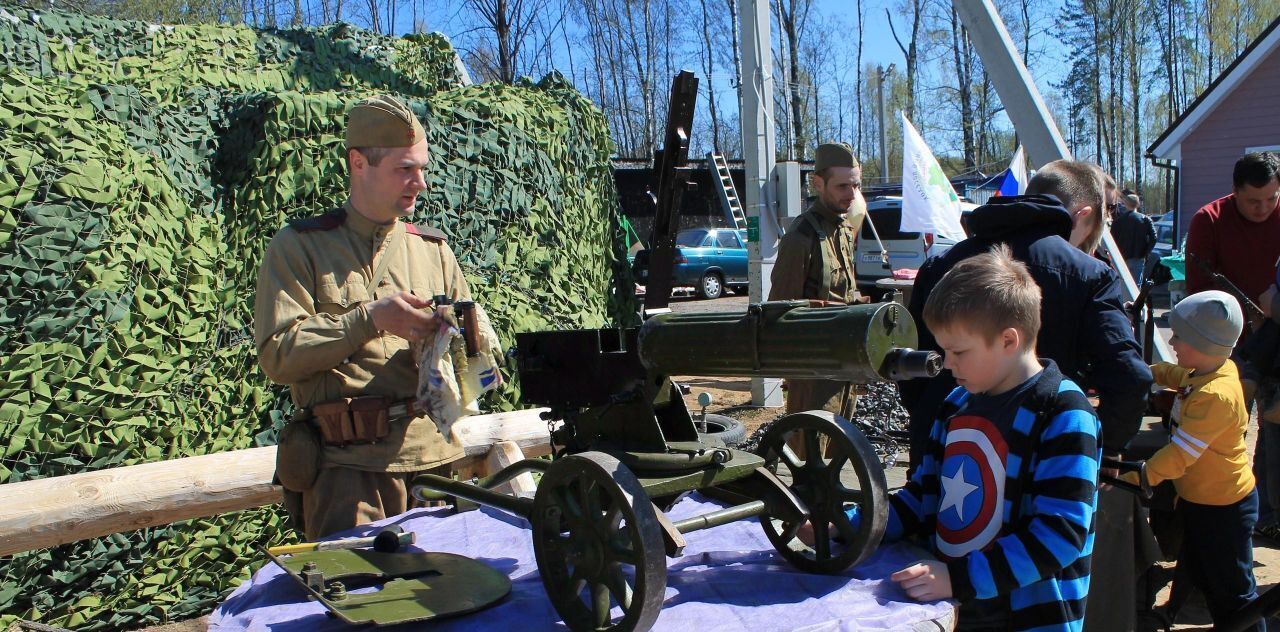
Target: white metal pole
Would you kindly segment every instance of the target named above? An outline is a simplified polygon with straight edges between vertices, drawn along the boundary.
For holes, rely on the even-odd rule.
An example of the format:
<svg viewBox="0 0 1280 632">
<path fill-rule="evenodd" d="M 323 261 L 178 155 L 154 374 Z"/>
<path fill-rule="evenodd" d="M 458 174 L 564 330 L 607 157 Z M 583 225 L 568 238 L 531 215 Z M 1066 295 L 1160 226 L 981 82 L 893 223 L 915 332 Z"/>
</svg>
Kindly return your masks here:
<svg viewBox="0 0 1280 632">
<path fill-rule="evenodd" d="M 743 154 L 745 169 L 744 209 L 748 224 L 749 287 L 751 303 L 759 303 L 767 299 L 770 289 L 770 277 L 776 256 L 777 240 L 781 231 L 775 208 L 777 194 L 774 173 L 776 151 L 774 133 L 772 60 L 771 56 L 769 6 L 768 0 L 744 0 L 740 13 L 741 85 L 739 89 Z M 752 379 L 752 405 L 774 407 L 783 406 L 781 379 Z"/>
<path fill-rule="evenodd" d="M 1055 160 L 1071 158 L 1071 154 L 1032 78 L 991 0 L 952 0 L 963 23 L 970 32 L 970 38 L 992 80 L 1003 105 L 1027 153 L 1029 164 L 1037 168 Z M 1135 300 L 1139 291 L 1110 233 L 1104 229 L 1102 245 L 1117 265 L 1113 266 L 1121 280 L 1126 300 Z M 1161 361 L 1172 361 L 1172 352 L 1161 336 L 1157 335 L 1154 339 L 1153 357 Z"/>
<path fill-rule="evenodd" d="M 1033 80 L 993 4 L 988 0 L 953 0 L 956 10 L 970 34 L 970 38 L 992 80 L 1003 105 L 1027 153 L 1029 163 L 1036 168 L 1055 160 L 1072 157 Z"/>
<path fill-rule="evenodd" d="M 885 105 L 883 84 L 888 74 L 881 66 L 877 66 L 878 121 L 879 125 L 879 157 L 880 179 L 881 183 L 887 183 L 889 171 L 887 159 L 887 137 L 885 123 Z"/>
</svg>

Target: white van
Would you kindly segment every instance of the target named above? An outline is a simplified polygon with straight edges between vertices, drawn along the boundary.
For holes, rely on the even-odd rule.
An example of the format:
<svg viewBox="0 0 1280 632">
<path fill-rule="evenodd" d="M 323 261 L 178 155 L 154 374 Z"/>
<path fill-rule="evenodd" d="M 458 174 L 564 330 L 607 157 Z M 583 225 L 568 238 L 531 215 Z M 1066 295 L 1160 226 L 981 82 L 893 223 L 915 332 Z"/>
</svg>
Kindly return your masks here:
<svg viewBox="0 0 1280 632">
<path fill-rule="evenodd" d="M 868 202 L 868 221 L 864 222 L 856 243 L 856 255 L 855 268 L 857 284 L 860 292 L 876 297 L 884 292 L 876 288 L 876 281 L 890 276 L 892 270 L 906 268 L 918 270 L 928 257 L 943 254 L 957 242 L 949 238 L 926 233 L 908 232 L 900 230 L 902 198 L 897 196 L 875 197 Z M 884 263 L 880 243 L 888 253 L 888 264 Z M 965 210 L 972 210 L 977 205 L 962 203 Z M 875 240 L 877 231 L 881 241 Z M 871 229 L 873 221 L 876 233 Z"/>
</svg>

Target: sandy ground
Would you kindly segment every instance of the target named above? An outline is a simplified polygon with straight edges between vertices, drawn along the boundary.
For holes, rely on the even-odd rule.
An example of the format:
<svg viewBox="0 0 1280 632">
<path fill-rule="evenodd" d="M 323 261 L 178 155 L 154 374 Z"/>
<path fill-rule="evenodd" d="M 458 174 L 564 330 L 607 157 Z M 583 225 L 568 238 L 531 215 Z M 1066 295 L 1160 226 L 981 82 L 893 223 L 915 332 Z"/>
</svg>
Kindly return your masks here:
<svg viewBox="0 0 1280 632">
<path fill-rule="evenodd" d="M 716 401 L 707 412 L 725 414 L 741 420 L 747 427 L 749 434 L 761 425 L 774 419 L 781 413 L 781 409 L 765 409 L 751 406 L 750 380 L 735 378 L 709 378 L 685 376 L 677 379 L 691 389 L 685 398 L 691 410 L 698 410 L 697 395 L 702 392 L 710 392 Z M 1280 543 L 1259 536 L 1254 542 L 1255 562 L 1255 574 L 1260 592 L 1280 583 Z M 745 311 L 747 299 L 741 296 L 729 296 L 709 302 L 692 298 L 674 298 L 671 306 L 673 311 L 684 312 Z M 1199 597 L 1193 597 L 1180 613 L 1173 630 L 1211 630 L 1210 619 Z M 193 620 L 146 628 L 146 632 L 193 632 L 206 629 L 207 617 Z M 886 473 L 891 487 L 900 487 L 905 479 L 905 468 L 900 466 L 889 469 Z M 1145 632 L 1165 629 L 1152 619 L 1140 622 L 1139 630 Z M 1251 423 L 1248 439 L 1250 454 L 1257 432 L 1256 417 Z M 1169 589 L 1167 584 L 1156 598 L 1157 607 L 1167 601 Z M 1280 620 L 1271 620 L 1267 623 L 1272 630 L 1280 629 Z M 1173 564 L 1163 564 L 1171 577 Z M 1097 582 L 1107 580 L 1095 574 L 1092 581 Z M 1148 418 L 1147 424 L 1159 424 L 1156 418 Z M 1162 333 L 1169 335 L 1165 328 Z"/>
</svg>

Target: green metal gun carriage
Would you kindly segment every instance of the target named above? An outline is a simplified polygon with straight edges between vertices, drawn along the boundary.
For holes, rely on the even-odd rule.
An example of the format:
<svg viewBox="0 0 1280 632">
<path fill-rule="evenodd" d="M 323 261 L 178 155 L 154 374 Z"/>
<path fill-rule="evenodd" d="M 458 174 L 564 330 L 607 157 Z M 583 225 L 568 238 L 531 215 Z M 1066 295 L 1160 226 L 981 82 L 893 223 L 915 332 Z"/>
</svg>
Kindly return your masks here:
<svg viewBox="0 0 1280 632">
<path fill-rule="evenodd" d="M 667 558 L 682 554 L 684 534 L 756 516 L 778 552 L 799 569 L 819 573 L 838 573 L 861 561 L 879 545 L 887 519 L 886 481 L 873 447 L 849 421 L 822 410 L 789 415 L 769 426 L 755 453 L 733 449 L 700 434 L 671 375 L 832 379 L 860 383 L 937 374 L 941 362 L 936 353 L 915 351 L 916 327 L 906 310 L 896 303 L 843 307 L 810 308 L 804 300 L 751 305 L 746 313 L 660 314 L 636 328 L 580 330 L 518 334 L 515 355 L 525 404 L 549 407 L 544 416 L 552 426 L 553 460 L 525 459 L 474 483 L 421 474 L 414 480 L 414 494 L 423 499 L 457 498 L 505 510 L 531 521 L 536 558 L 549 598 L 572 630 L 648 630 L 660 613 L 666 585 Z M 696 490 L 731 506 L 676 522 L 664 514 L 683 494 Z M 533 499 L 497 493 L 491 489 L 529 470 L 542 475 Z M 814 545 L 803 544 L 796 534 L 810 520 L 814 526 Z M 857 504 L 863 517 L 856 526 L 846 517 L 845 508 Z"/>
</svg>

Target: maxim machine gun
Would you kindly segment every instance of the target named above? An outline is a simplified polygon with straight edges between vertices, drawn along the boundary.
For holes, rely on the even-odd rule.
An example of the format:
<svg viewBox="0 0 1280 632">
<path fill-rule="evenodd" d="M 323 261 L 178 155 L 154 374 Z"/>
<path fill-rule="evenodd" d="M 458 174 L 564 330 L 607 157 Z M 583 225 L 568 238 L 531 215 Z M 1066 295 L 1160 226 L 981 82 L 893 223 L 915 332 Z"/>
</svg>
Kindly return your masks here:
<svg viewBox="0 0 1280 632">
<path fill-rule="evenodd" d="M 752 305 L 746 313 L 670 313 L 654 316 L 638 328 L 518 333 L 516 356 L 524 403 L 549 407 L 544 417 L 553 424 L 554 460 L 525 459 L 473 484 L 425 474 L 414 479 L 416 496 L 430 500 L 451 496 L 498 508 L 527 518 L 532 524 L 535 555 L 547 594 L 572 630 L 645 630 L 654 622 L 661 608 L 666 584 L 666 558 L 682 554 L 683 534 L 755 516 L 780 555 L 803 571 L 838 573 L 864 559 L 879 543 L 887 521 L 886 481 L 873 447 L 848 421 L 823 410 L 792 414 L 768 427 L 755 453 L 734 449 L 698 432 L 672 375 L 834 379 L 859 383 L 934 375 L 940 366 L 938 354 L 911 350 L 917 336 L 914 322 L 903 307 L 895 303 L 811 309 L 803 300 Z M 673 523 L 663 512 L 693 489 L 732 506 Z M 490 490 L 527 470 L 543 473 L 532 500 Z M 813 523 L 814 543 L 806 546 L 796 535 L 806 522 Z M 856 525 L 844 513 L 852 505 L 860 506 L 861 518 Z M 610 610 L 619 607 L 623 616 L 614 622 Z"/>
<path fill-rule="evenodd" d="M 908 312 L 897 303 L 813 309 L 805 300 L 751 305 L 746 313 L 673 313 L 667 309 L 676 222 L 689 175 L 686 165 L 697 79 L 683 71 L 673 81 L 664 148 L 656 157 L 655 226 L 644 324 L 637 328 L 572 330 L 517 334 L 515 355 L 524 404 L 547 407 L 555 459 L 525 459 L 479 481 L 465 482 L 428 474 L 416 476 L 412 492 L 421 500 L 461 499 L 494 507 L 525 517 L 531 522 L 535 556 L 546 591 L 565 623 L 573 630 L 646 630 L 655 622 L 663 603 L 668 557 L 680 556 L 685 534 L 756 516 L 780 555 L 801 569 L 821 573 L 837 573 L 861 561 L 879 545 L 887 520 L 886 481 L 873 446 L 846 420 L 821 410 L 789 415 L 768 428 L 754 453 L 728 447 L 713 436 L 700 435 L 672 375 L 829 379 L 860 383 L 935 375 L 942 364 L 937 353 L 913 351 L 918 335 Z M 664 514 L 683 495 L 693 490 L 731 505 L 726 508 L 674 522 Z M 543 474 L 532 499 L 499 493 L 492 489 L 530 470 Z M 813 523 L 813 545 L 805 545 L 797 535 L 806 522 Z M 862 510 L 856 525 L 844 511 L 855 504 Z"/>
</svg>

